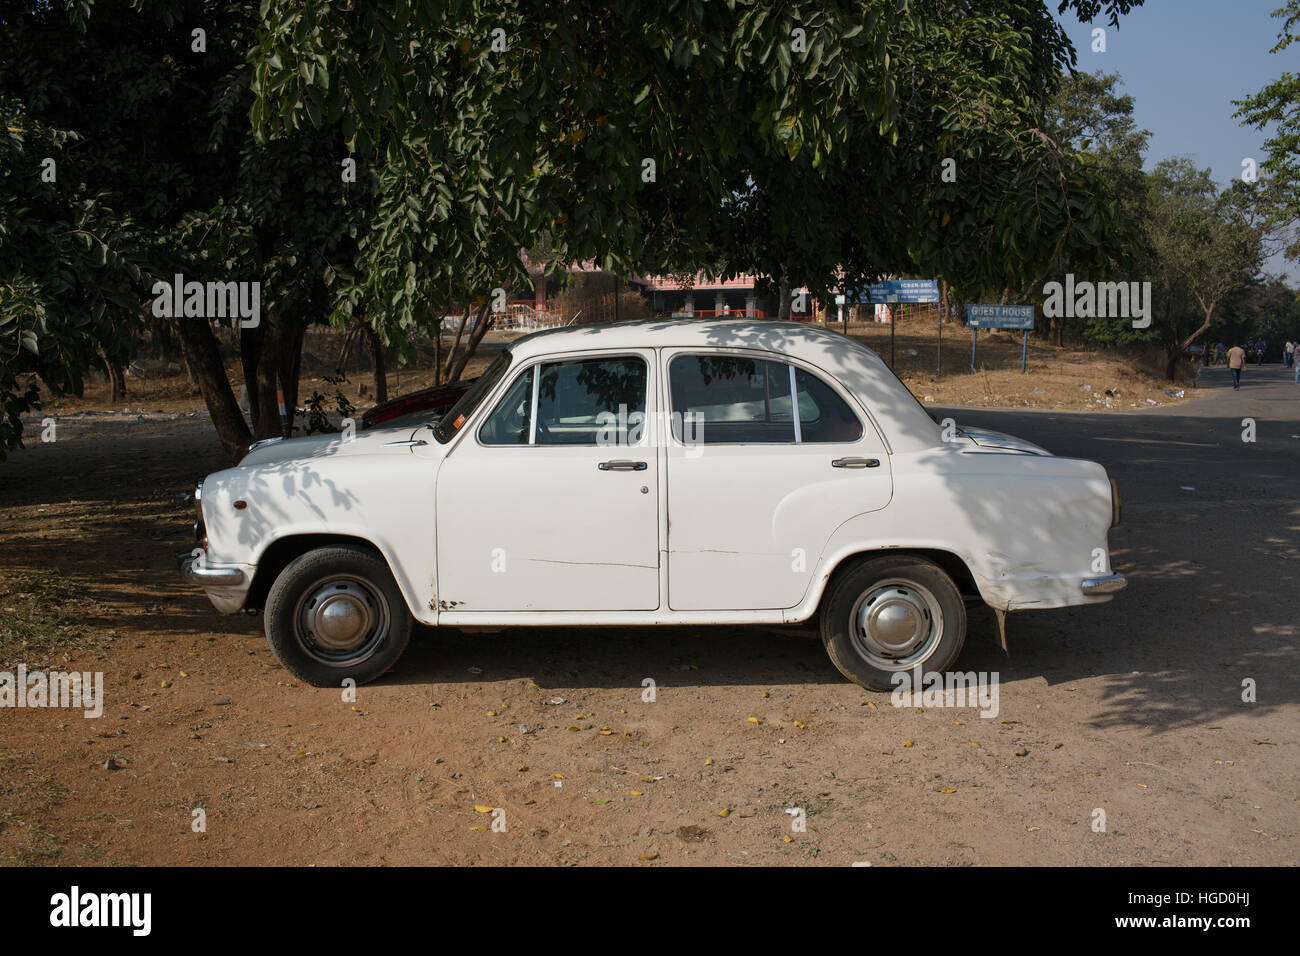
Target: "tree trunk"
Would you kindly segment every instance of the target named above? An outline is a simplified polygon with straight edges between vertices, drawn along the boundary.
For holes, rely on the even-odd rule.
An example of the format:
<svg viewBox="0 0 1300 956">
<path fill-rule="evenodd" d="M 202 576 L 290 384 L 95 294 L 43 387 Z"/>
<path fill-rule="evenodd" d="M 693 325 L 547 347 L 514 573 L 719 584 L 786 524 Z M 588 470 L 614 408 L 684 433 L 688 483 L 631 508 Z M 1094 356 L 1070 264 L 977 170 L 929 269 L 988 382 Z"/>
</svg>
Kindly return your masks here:
<svg viewBox="0 0 1300 956">
<path fill-rule="evenodd" d="M 257 372 L 266 336 L 266 323 L 259 323 L 255 328 L 240 328 L 239 335 L 240 361 L 248 397 L 248 406 L 253 433 L 259 429 L 261 409 L 259 402 L 258 377 Z"/>
<path fill-rule="evenodd" d="M 177 318 L 177 327 L 187 361 L 201 391 L 226 456 L 233 464 L 243 457 L 251 438 L 248 426 L 241 413 L 221 359 L 219 345 L 207 319 L 195 317 Z"/>
<path fill-rule="evenodd" d="M 449 381 L 459 381 L 469 361 L 473 356 L 492 322 L 492 317 L 489 312 L 490 300 L 487 300 L 480 309 L 474 329 L 463 353 L 457 360 L 453 372 L 449 377 Z"/>
<path fill-rule="evenodd" d="M 301 323 L 294 322 L 286 327 L 284 320 L 272 315 L 265 323 L 268 327 L 263 338 L 255 369 L 256 402 L 250 389 L 250 408 L 257 408 L 253 433 L 257 440 L 284 435 L 286 426 L 280 420 L 279 402 L 281 395 L 285 405 L 289 434 L 292 434 L 297 397 L 304 327 Z"/>
<path fill-rule="evenodd" d="M 453 381 L 452 372 L 453 367 L 456 360 L 459 347 L 465 328 L 469 321 L 470 311 L 470 307 L 467 305 L 456 332 L 456 334 L 448 354 L 444 377 L 449 381 Z"/>
<path fill-rule="evenodd" d="M 780 278 L 778 288 L 778 311 L 777 318 L 782 321 L 788 321 L 790 318 L 790 291 L 786 275 L 783 271 Z"/>
<path fill-rule="evenodd" d="M 376 403 L 382 403 L 388 400 L 384 346 L 382 341 L 375 330 L 363 318 L 362 333 L 366 338 L 370 355 L 374 379 L 375 399 Z M 435 369 L 438 360 L 435 353 Z"/>
<path fill-rule="evenodd" d="M 112 360 L 106 361 L 111 387 L 111 401 L 116 402 L 127 397 L 127 390 L 123 368 L 120 364 Z"/>
<path fill-rule="evenodd" d="M 433 335 L 433 356 L 434 386 L 441 384 L 442 378 L 442 370 L 441 366 L 442 354 L 442 321 L 440 317 Z"/>
</svg>

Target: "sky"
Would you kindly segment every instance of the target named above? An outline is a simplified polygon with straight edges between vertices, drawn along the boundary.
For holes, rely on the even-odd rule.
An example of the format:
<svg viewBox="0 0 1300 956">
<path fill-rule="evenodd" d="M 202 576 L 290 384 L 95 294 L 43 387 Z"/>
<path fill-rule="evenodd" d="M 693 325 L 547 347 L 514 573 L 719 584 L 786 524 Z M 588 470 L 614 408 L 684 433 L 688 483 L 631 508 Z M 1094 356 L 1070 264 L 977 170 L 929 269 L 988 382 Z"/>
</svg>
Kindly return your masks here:
<svg viewBox="0 0 1300 956">
<path fill-rule="evenodd" d="M 1283 21 L 1270 16 L 1285 0 L 1148 0 L 1120 21 L 1119 29 L 1112 28 L 1101 18 L 1092 24 L 1080 24 L 1071 11 L 1060 18 L 1076 48 L 1079 70 L 1119 73 L 1126 92 L 1135 98 L 1135 122 L 1152 133 L 1147 152 L 1148 167 L 1168 157 L 1187 154 L 1224 184 L 1241 175 L 1243 159 L 1250 157 L 1262 163 L 1265 132 L 1241 126 L 1231 101 L 1252 95 L 1286 71 L 1300 72 L 1300 44 L 1270 55 Z M 1300 266 L 1276 258 L 1265 265 L 1265 271 L 1300 279 Z M 1106 28 L 1106 52 L 1092 52 L 1094 27 Z"/>
</svg>

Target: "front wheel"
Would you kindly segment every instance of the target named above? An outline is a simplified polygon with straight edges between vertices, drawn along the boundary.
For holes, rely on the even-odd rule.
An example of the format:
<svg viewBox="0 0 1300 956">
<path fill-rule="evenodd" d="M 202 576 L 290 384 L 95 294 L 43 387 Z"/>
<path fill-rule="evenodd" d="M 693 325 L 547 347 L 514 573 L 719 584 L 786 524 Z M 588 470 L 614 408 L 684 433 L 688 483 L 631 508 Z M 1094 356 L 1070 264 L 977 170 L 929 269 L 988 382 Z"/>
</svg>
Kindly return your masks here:
<svg viewBox="0 0 1300 956">
<path fill-rule="evenodd" d="M 826 596 L 821 615 L 822 640 L 832 662 L 845 677 L 870 690 L 891 691 L 895 674 L 920 669 L 921 674 L 946 671 L 958 658 L 964 643 L 966 628 L 965 607 L 959 591 L 948 574 L 936 565 L 919 557 L 887 556 L 868 560 L 841 575 Z"/>
<path fill-rule="evenodd" d="M 413 628 L 413 619 L 386 563 L 371 551 L 356 546 L 334 546 L 315 549 L 294 560 L 279 574 L 268 595 L 264 614 L 265 632 L 273 653 L 285 669 L 303 681 L 318 687 L 340 687 L 344 679 L 353 679 L 358 686 L 375 679 L 393 666 L 406 648 Z"/>
</svg>

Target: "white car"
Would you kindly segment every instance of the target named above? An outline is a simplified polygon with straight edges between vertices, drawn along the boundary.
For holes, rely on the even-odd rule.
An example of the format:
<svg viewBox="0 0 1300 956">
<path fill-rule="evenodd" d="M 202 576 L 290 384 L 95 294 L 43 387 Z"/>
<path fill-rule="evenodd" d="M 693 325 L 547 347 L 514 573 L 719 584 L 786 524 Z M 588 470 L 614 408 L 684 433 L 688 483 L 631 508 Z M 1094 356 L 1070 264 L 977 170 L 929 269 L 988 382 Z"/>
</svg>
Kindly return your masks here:
<svg viewBox="0 0 1300 956">
<path fill-rule="evenodd" d="M 185 578 L 202 586 L 221 611 L 263 608 L 267 638 L 285 669 L 319 687 L 372 680 L 395 664 L 416 624 L 498 628 L 514 625 L 792 624 L 817 618 L 829 657 L 846 678 L 883 691 L 899 671 L 944 672 L 957 659 L 966 635 L 965 601 L 982 600 L 998 612 L 1105 602 L 1126 583 L 1110 566 L 1107 531 L 1119 521 L 1119 492 L 1100 464 L 1053 455 L 1021 439 L 937 423 L 875 353 L 843 335 L 799 324 L 737 319 L 649 321 L 542 331 L 514 341 L 438 423 L 257 443 L 238 466 L 210 475 L 196 489 L 198 546 L 181 564 Z"/>
</svg>

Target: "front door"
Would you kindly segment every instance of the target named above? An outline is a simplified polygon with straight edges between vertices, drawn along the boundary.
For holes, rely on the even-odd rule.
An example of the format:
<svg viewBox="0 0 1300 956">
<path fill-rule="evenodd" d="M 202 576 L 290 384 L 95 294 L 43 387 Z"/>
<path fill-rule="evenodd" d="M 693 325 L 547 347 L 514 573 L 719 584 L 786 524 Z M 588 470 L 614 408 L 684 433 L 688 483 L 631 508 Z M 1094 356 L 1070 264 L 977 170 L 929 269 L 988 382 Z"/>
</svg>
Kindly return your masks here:
<svg viewBox="0 0 1300 956">
<path fill-rule="evenodd" d="M 658 470 L 648 422 L 654 413 L 654 352 L 647 349 L 539 360 L 520 368 L 474 433 L 463 436 L 441 467 L 437 482 L 438 593 L 442 608 L 458 611 L 653 610 L 659 607 Z"/>
</svg>

